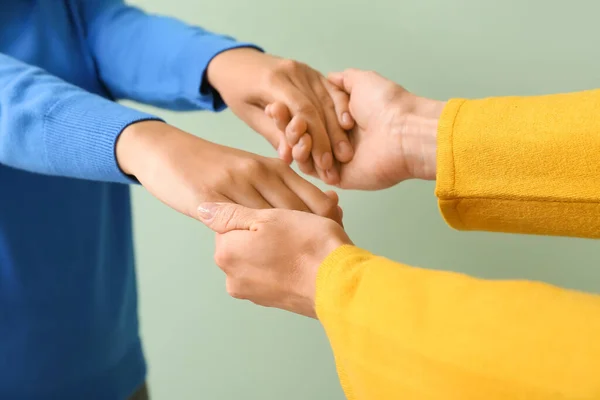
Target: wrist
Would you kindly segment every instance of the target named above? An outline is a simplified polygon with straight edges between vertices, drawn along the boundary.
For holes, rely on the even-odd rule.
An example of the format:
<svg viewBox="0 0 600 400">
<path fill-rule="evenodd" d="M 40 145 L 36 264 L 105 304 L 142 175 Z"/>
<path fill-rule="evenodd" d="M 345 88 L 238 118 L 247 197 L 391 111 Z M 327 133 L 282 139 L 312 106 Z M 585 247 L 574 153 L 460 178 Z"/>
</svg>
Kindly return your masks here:
<svg viewBox="0 0 600 400">
<path fill-rule="evenodd" d="M 248 57 L 253 57 L 257 54 L 264 54 L 259 49 L 252 47 L 239 47 L 224 51 L 216 55 L 209 63 L 206 72 L 206 77 L 210 86 L 211 86 L 220 93 L 227 88 L 227 83 L 232 80 L 233 69 L 241 65 L 245 68 L 248 67 Z"/>
<path fill-rule="evenodd" d="M 141 181 L 140 176 L 151 172 L 161 158 L 161 154 L 168 152 L 171 145 L 178 135 L 192 136 L 169 125 L 161 121 L 143 121 L 127 126 L 120 135 L 116 143 L 115 152 L 119 166 L 124 173 L 135 177 Z"/>
<path fill-rule="evenodd" d="M 419 97 L 411 95 L 412 106 L 404 112 L 398 115 L 396 126 L 396 130 L 399 134 L 398 137 L 401 144 L 401 152 L 403 161 L 410 177 L 414 179 L 431 180 L 435 180 L 437 167 L 436 157 L 437 149 L 437 131 L 440 117 L 446 102 Z"/>
<path fill-rule="evenodd" d="M 116 142 L 115 149 L 115 153 L 118 165 L 123 173 L 130 176 L 135 176 L 135 164 L 139 157 L 136 151 L 136 144 L 139 140 L 140 134 L 140 127 L 145 125 L 146 121 L 130 124 L 121 132 Z"/>
</svg>

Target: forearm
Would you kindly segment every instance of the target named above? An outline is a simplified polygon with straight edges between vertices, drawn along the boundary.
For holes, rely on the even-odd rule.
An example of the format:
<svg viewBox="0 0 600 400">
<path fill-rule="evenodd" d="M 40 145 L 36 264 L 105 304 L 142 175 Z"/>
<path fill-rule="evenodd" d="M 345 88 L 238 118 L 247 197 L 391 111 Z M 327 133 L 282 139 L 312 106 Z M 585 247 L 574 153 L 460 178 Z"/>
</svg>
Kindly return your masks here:
<svg viewBox="0 0 600 400">
<path fill-rule="evenodd" d="M 0 53 L 0 160 L 2 164 L 32 172 L 92 180 L 119 182 L 131 182 L 119 169 L 115 156 L 115 143 L 123 129 L 136 122 L 156 118 L 150 115 L 133 110 L 97 96 L 65 82 L 37 68 Z"/>
<path fill-rule="evenodd" d="M 237 42 L 228 36 L 212 33 L 201 28 L 188 25 L 174 18 L 148 14 L 137 8 L 124 4 L 123 0 L 87 0 L 79 2 L 88 32 L 87 41 L 96 61 L 100 77 L 115 98 L 125 98 L 160 107 L 177 110 L 195 110 L 199 109 L 220 110 L 226 106 L 217 91 L 213 89 L 206 78 L 206 72 L 209 64 L 215 56 L 226 50 L 241 47 L 252 47 L 253 45 Z"/>
<path fill-rule="evenodd" d="M 597 378 L 600 362 L 600 297 L 561 289 L 544 284 L 524 281 L 483 281 L 454 273 L 433 271 L 401 265 L 352 247 L 343 247 L 331 254 L 321 267 L 317 283 L 317 313 L 328 334 L 349 399 L 409 397 L 415 399 L 435 398 L 458 399 L 504 399 L 509 398 L 538 399 L 597 398 L 600 394 L 600 382 Z"/>
</svg>

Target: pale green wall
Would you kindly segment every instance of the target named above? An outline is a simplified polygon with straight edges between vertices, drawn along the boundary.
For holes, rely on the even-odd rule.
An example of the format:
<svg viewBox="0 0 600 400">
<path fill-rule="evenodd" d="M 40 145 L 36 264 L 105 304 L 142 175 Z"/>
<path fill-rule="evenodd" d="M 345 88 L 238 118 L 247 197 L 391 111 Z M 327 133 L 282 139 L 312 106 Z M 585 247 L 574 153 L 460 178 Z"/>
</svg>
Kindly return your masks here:
<svg viewBox="0 0 600 400">
<path fill-rule="evenodd" d="M 325 72 L 350 66 L 377 70 L 420 94 L 439 98 L 538 93 L 578 90 L 600 85 L 600 52 L 597 46 L 600 30 L 597 18 L 600 8 L 596 1 L 499 0 L 305 0 L 292 2 L 288 0 L 138 0 L 133 3 L 263 45 L 269 51 L 302 60 Z M 212 261 L 213 236 L 207 229 L 165 207 L 141 189 L 134 190 L 135 221 L 143 335 L 151 368 L 150 381 L 155 400 L 219 399 L 296 400 L 317 399 L 342 400 L 326 338 L 316 322 L 229 299 L 224 290 L 224 277 Z M 593 241 L 478 233 L 460 233 L 449 230 L 438 215 L 432 183 L 410 182 L 380 193 L 341 192 L 348 232 L 358 245 L 396 260 L 433 268 L 451 269 L 489 278 L 533 278 L 583 290 L 600 291 L 600 245 Z M 269 155 L 275 154 L 262 140 L 231 115 L 159 113 L 173 124 L 210 140 Z"/>
</svg>

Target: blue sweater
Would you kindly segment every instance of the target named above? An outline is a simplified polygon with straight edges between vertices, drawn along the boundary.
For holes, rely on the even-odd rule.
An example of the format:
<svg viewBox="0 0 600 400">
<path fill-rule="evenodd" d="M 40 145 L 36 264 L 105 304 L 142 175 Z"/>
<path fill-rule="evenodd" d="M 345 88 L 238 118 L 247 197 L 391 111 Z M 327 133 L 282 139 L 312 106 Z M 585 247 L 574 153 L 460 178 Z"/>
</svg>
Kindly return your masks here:
<svg viewBox="0 0 600 400">
<path fill-rule="evenodd" d="M 137 303 L 128 179 L 116 164 L 114 145 L 119 133 L 129 124 L 154 117 L 117 104 L 112 100 L 127 99 L 175 110 L 222 109 L 226 105 L 204 79 L 208 62 L 220 51 L 246 45 L 169 18 L 150 15 L 124 4 L 122 0 L 9 0 L 0 5 L 0 399 L 13 400 L 53 399 L 124 400 L 145 380 L 146 368 L 138 332 Z"/>
</svg>

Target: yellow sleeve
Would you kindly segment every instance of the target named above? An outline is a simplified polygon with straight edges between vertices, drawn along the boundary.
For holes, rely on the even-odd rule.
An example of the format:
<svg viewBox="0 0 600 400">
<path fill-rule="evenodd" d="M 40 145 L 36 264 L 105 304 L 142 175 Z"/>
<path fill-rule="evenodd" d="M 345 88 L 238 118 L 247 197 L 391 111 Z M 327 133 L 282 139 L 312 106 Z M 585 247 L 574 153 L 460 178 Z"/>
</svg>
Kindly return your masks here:
<svg viewBox="0 0 600 400">
<path fill-rule="evenodd" d="M 462 230 L 478 230 L 600 238 L 600 89 L 576 93 L 527 97 L 505 97 L 476 100 L 452 99 L 445 108 L 438 127 L 437 174 L 436 192 L 443 216 L 452 227 Z"/>
<path fill-rule="evenodd" d="M 317 314 L 327 333 L 335 356 L 341 382 L 348 400 L 380 400 L 397 399 L 426 400 L 587 399 L 600 399 L 600 296 L 565 290 L 545 284 L 525 281 L 493 281 L 479 280 L 455 273 L 426 270 L 396 263 L 352 246 L 343 246 L 332 253 L 321 266 L 317 280 Z"/>
</svg>

